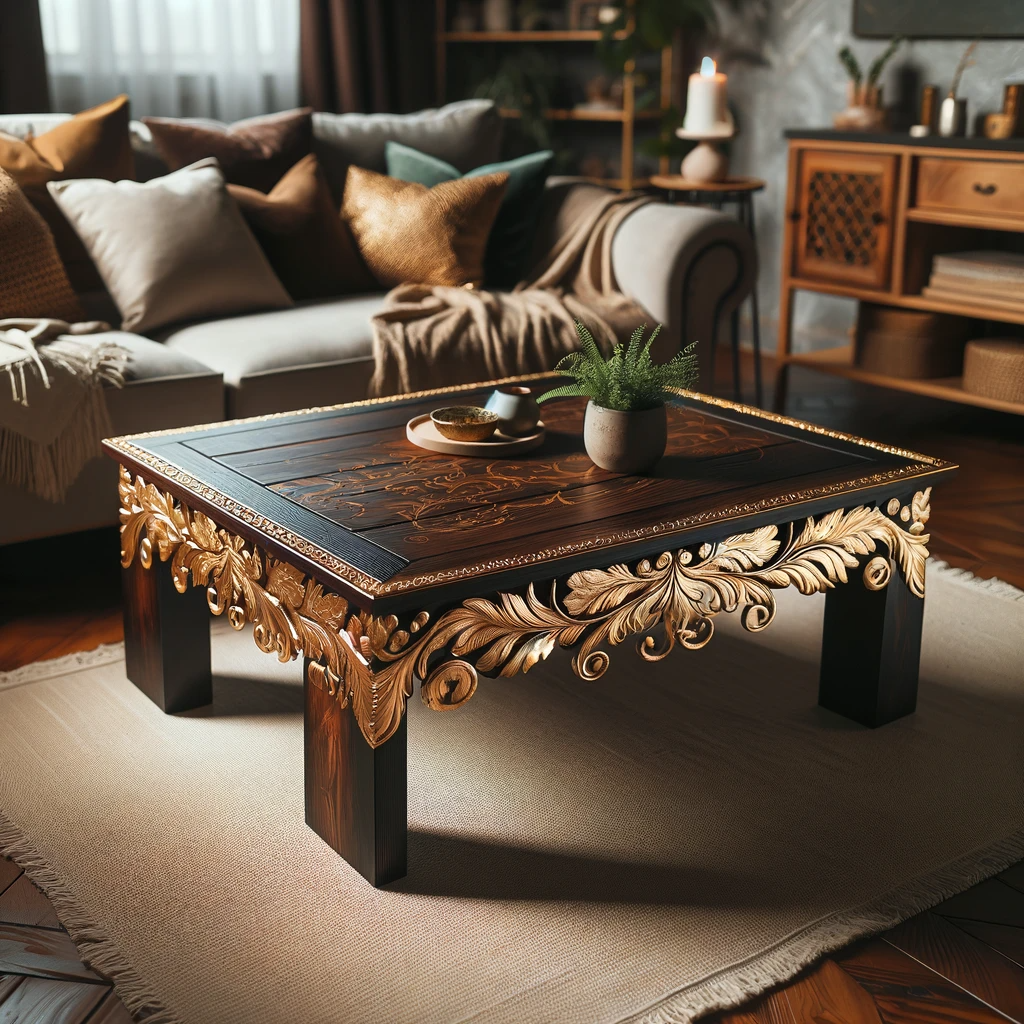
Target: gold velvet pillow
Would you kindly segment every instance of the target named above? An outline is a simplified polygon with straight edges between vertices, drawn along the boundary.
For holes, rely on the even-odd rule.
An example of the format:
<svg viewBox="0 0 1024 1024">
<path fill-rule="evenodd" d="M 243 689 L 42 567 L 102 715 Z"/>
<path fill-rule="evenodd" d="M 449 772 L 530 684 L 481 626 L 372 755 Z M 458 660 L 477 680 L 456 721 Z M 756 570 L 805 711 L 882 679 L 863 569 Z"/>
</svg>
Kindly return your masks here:
<svg viewBox="0 0 1024 1024">
<path fill-rule="evenodd" d="M 106 103 L 82 112 L 44 134 L 20 139 L 0 132 L 0 167 L 10 174 L 47 223 L 73 286 L 83 292 L 102 288 L 102 281 L 78 237 L 47 192 L 47 182 L 81 178 L 96 178 L 114 181 L 134 178 L 134 162 L 129 131 L 129 106 L 127 96 L 122 95 Z"/>
<path fill-rule="evenodd" d="M 83 314 L 78 300 L 71 287 L 47 225 L 9 174 L 0 169 L 0 315 L 0 319 L 15 318 L 52 318 L 73 322 L 83 319 Z"/>
<path fill-rule="evenodd" d="M 467 284 L 480 284 L 483 279 L 483 260 L 488 237 L 506 190 L 509 174 L 505 172 L 447 181 L 429 188 L 421 184 L 402 181 L 352 165 L 347 173 L 341 214 L 351 230 L 366 265 L 380 284 L 388 288 L 405 282 L 457 287 Z"/>
<path fill-rule="evenodd" d="M 227 189 L 235 199 L 273 268 L 293 299 L 315 299 L 376 290 L 376 283 L 363 263 L 348 228 L 339 215 L 315 156 L 310 154 L 298 162 L 277 184 L 269 194 L 230 183 Z"/>
</svg>

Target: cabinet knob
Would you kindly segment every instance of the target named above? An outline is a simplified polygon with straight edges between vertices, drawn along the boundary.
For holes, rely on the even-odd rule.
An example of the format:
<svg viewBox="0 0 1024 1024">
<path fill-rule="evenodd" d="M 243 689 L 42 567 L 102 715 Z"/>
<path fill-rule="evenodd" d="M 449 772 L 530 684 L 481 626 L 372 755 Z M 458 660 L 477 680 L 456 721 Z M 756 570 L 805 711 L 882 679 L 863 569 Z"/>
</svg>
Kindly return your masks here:
<svg viewBox="0 0 1024 1024">
<path fill-rule="evenodd" d="M 997 190 L 997 186 L 992 183 L 986 185 L 976 182 L 973 185 L 973 191 L 981 195 L 985 195 L 986 196 L 994 194 Z"/>
</svg>

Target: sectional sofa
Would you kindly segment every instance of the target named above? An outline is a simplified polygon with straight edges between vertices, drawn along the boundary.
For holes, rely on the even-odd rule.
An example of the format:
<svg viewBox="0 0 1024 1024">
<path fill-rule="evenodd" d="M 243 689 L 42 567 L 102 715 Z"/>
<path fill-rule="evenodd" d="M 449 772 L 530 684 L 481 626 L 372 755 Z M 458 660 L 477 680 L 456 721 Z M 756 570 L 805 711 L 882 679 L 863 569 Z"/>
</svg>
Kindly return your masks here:
<svg viewBox="0 0 1024 1024">
<path fill-rule="evenodd" d="M 121 339 L 130 352 L 125 388 L 107 390 L 108 406 L 116 433 L 140 432 L 364 399 L 373 368 L 370 319 L 384 299 L 383 292 L 299 304 L 289 309 L 176 325 L 149 337 L 125 334 Z M 708 380 L 717 328 L 749 293 L 756 276 L 756 255 L 748 230 L 723 214 L 700 208 L 655 203 L 641 208 L 624 221 L 613 240 L 612 259 L 620 288 L 649 312 L 651 321 L 664 323 L 658 356 L 665 359 L 685 341 L 700 339 L 703 377 Z M 390 138 L 442 159 L 463 171 L 499 159 L 502 121 L 490 102 L 470 100 L 410 115 L 314 114 L 314 149 L 337 198 L 350 163 L 385 172 L 384 146 Z M 99 457 L 85 468 L 62 504 L 53 504 L 0 484 L 0 544 L 117 523 L 116 466 Z M 535 251 L 544 253 L 571 213 L 578 191 L 600 187 L 575 179 L 552 179 L 548 184 Z M 144 125 L 132 121 L 132 142 L 140 181 L 166 173 Z M 41 134 L 69 115 L 0 115 L 0 130 L 14 135 Z M 118 317 L 107 295 L 82 296 L 89 314 L 116 324 Z"/>
</svg>

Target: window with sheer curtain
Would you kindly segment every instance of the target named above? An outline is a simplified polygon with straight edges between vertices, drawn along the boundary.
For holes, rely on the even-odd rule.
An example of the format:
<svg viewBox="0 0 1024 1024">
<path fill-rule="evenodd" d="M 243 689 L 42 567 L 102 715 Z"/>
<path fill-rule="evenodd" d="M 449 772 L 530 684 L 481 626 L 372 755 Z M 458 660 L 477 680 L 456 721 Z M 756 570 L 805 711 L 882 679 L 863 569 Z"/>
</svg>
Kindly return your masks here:
<svg viewBox="0 0 1024 1024">
<path fill-rule="evenodd" d="M 130 95 L 133 116 L 151 115 L 217 118 L 229 121 L 296 106 L 299 98 L 299 0 L 39 0 L 54 111 L 74 111 L 100 103 L 123 91 Z"/>
</svg>

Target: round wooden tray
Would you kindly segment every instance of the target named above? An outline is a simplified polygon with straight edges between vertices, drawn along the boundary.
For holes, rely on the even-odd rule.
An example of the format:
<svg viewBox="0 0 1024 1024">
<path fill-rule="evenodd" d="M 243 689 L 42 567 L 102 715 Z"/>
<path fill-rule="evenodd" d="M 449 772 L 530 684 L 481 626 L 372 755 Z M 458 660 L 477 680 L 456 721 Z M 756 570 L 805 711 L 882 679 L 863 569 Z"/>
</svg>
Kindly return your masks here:
<svg viewBox="0 0 1024 1024">
<path fill-rule="evenodd" d="M 406 432 L 408 440 L 419 447 L 440 453 L 480 457 L 491 457 L 522 454 L 538 447 L 545 440 L 545 429 L 541 421 L 534 432 L 522 437 L 513 437 L 498 431 L 487 440 L 476 442 L 459 441 L 446 438 L 439 432 L 427 413 L 413 418 L 407 423 Z"/>
</svg>

